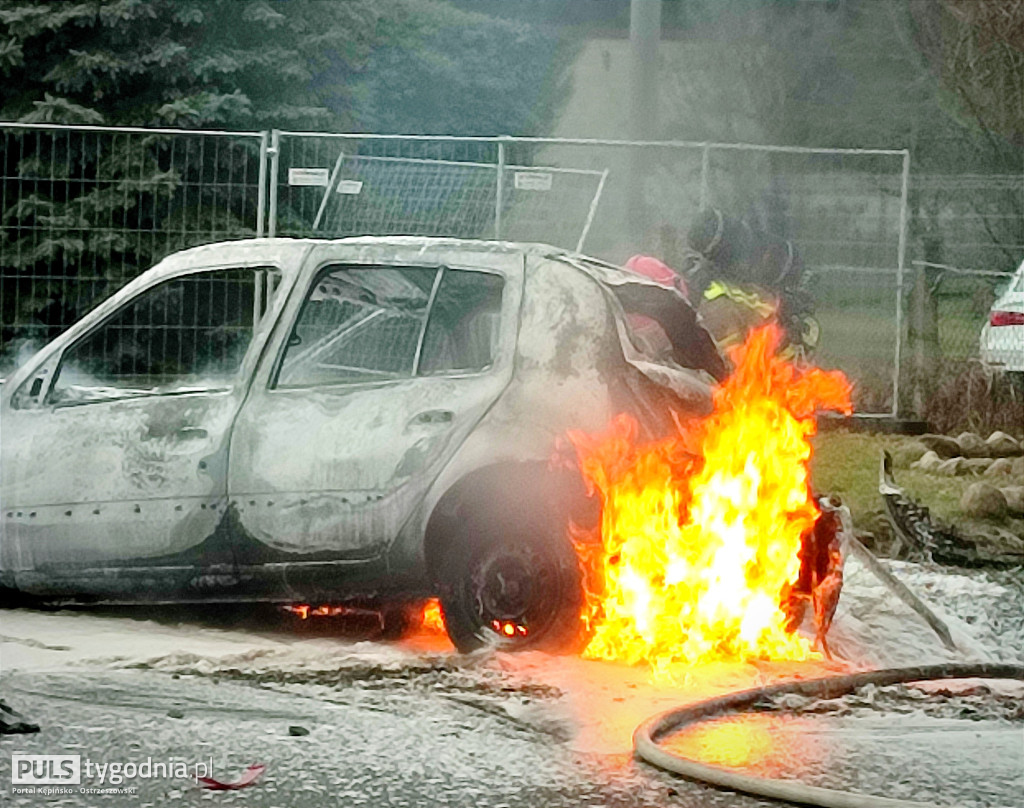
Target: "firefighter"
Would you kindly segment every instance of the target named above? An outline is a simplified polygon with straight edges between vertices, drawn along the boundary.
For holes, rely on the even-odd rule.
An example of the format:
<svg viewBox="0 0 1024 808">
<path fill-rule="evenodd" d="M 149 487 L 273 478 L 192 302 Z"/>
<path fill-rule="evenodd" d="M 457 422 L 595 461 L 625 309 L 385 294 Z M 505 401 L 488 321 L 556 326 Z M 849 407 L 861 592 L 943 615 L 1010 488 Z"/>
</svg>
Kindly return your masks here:
<svg viewBox="0 0 1024 808">
<path fill-rule="evenodd" d="M 804 273 L 802 263 L 791 242 L 772 238 L 753 228 L 745 221 L 712 208 L 702 212 L 687 232 L 687 244 L 697 257 L 690 268 L 689 277 L 702 323 L 723 350 L 743 342 L 750 331 L 774 321 L 782 327 L 785 334 L 784 356 L 805 358 L 818 343 L 818 327 L 814 318 L 811 298 L 803 288 Z"/>
</svg>

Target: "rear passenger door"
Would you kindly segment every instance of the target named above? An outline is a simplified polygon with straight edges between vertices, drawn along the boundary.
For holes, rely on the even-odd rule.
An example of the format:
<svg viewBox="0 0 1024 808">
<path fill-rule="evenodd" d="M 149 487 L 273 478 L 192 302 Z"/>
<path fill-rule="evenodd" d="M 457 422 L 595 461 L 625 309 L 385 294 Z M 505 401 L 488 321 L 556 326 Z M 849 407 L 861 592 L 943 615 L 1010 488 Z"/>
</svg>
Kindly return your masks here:
<svg viewBox="0 0 1024 808">
<path fill-rule="evenodd" d="M 309 559 L 357 559 L 375 556 L 394 538 L 443 466 L 511 379 L 521 282 L 521 257 L 509 268 L 390 261 L 353 263 L 331 253 L 342 248 L 320 247 L 307 286 L 294 302 L 288 328 L 282 330 L 235 424 L 230 455 L 229 492 L 238 509 L 243 530 L 237 553 L 241 565 Z"/>
</svg>

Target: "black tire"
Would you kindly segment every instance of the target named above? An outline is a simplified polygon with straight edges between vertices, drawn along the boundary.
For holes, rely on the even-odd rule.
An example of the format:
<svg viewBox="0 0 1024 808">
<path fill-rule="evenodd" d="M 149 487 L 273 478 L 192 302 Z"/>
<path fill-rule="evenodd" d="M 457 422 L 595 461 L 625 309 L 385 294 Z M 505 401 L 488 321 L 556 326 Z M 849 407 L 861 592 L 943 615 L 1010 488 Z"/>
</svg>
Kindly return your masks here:
<svg viewBox="0 0 1024 808">
<path fill-rule="evenodd" d="M 584 600 L 579 562 L 567 534 L 567 520 L 551 516 L 538 506 L 523 503 L 518 512 L 470 514 L 451 537 L 437 577 L 447 633 L 459 652 L 470 652 L 494 643 L 504 650 L 537 649 L 558 652 L 578 651 L 583 637 L 581 614 Z"/>
<path fill-rule="evenodd" d="M 0 586 L 0 609 L 11 609 L 19 607 L 22 603 L 22 599 L 17 590 L 1 585 Z"/>
<path fill-rule="evenodd" d="M 30 608 L 43 609 L 46 607 L 46 601 L 36 596 L 31 595 L 12 587 L 0 585 L 0 609 Z"/>
</svg>

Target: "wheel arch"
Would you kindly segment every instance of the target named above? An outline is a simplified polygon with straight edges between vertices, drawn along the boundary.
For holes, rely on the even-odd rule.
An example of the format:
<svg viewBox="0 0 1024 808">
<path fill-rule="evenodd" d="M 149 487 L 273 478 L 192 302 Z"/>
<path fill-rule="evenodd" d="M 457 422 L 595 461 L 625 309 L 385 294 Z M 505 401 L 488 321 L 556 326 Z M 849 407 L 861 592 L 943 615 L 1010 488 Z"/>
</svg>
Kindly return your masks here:
<svg viewBox="0 0 1024 808">
<path fill-rule="evenodd" d="M 449 487 L 436 503 L 427 522 L 423 547 L 427 573 L 431 581 L 435 581 L 446 551 L 468 522 L 480 519 L 497 520 L 508 523 L 523 518 L 523 508 L 536 509 L 563 524 L 567 531 L 570 520 L 582 527 L 596 526 L 600 511 L 600 505 L 596 496 L 589 496 L 578 470 L 571 468 L 552 468 L 550 464 L 542 461 L 507 461 L 481 467 L 464 475 Z"/>
</svg>

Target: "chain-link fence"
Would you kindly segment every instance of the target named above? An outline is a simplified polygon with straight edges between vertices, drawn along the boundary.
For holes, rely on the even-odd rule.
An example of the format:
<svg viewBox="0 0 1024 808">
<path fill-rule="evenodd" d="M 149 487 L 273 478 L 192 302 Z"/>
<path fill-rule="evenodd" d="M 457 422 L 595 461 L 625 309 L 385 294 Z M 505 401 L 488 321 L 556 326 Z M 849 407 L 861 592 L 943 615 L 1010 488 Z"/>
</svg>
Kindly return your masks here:
<svg viewBox="0 0 1024 808">
<path fill-rule="evenodd" d="M 1024 279 L 1020 273 L 962 268 L 915 259 L 908 274 L 907 333 L 900 364 L 904 381 L 903 410 L 921 415 L 939 430 L 956 430 L 967 428 L 1017 430 L 1024 415 Z"/>
<path fill-rule="evenodd" d="M 925 352 L 949 366 L 980 362 L 996 366 L 1006 365 L 1010 370 L 1024 370 L 1024 327 L 1024 312 L 1018 310 L 1024 302 L 1024 280 L 1015 273 L 965 269 L 915 260 L 908 284 L 908 338 L 904 360 L 908 364 L 915 363 L 915 351 Z"/>
<path fill-rule="evenodd" d="M 861 412 L 891 412 L 899 395 L 897 365 L 903 333 L 901 301 L 905 246 L 903 236 L 906 211 L 906 163 L 902 152 L 800 150 L 769 152 L 730 150 L 711 153 L 708 183 L 710 200 L 726 209 L 750 209 L 766 232 L 780 233 L 791 239 L 808 273 L 808 287 L 820 327 L 820 344 L 815 358 L 826 367 L 839 367 L 855 382 L 855 404 Z"/>
<path fill-rule="evenodd" d="M 260 233 L 266 136 L 262 133 L 218 132 L 20 124 L 1 124 L 0 133 L 0 375 L 9 371 L 23 356 L 61 332 L 99 301 L 168 253 L 194 244 Z"/>
<path fill-rule="evenodd" d="M 1020 382 L 1024 368 L 1024 325 L 1015 324 L 1024 317 L 1024 288 L 1006 298 L 1024 254 L 1024 176 L 1017 174 L 918 174 L 912 177 L 909 198 L 908 252 L 911 259 L 906 281 L 906 341 L 901 353 L 902 409 L 922 415 L 935 425 L 959 428 L 972 423 L 1019 425 L 1024 387 Z"/>
<path fill-rule="evenodd" d="M 911 234 L 920 242 L 919 251 L 929 253 L 915 256 L 921 260 L 976 272 L 1012 272 L 1024 257 L 1024 174 L 955 174 L 915 174 L 910 191 Z"/>
</svg>

